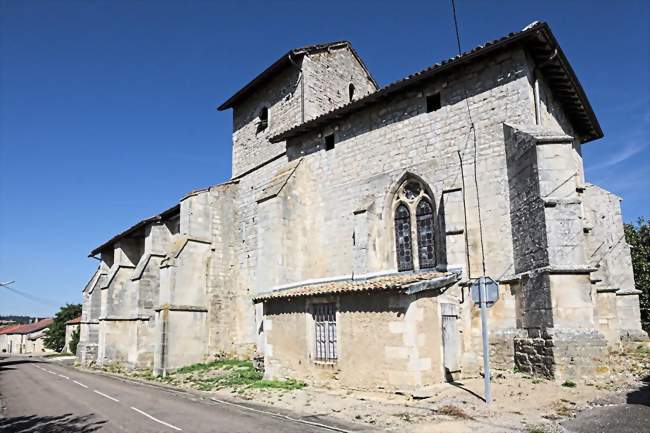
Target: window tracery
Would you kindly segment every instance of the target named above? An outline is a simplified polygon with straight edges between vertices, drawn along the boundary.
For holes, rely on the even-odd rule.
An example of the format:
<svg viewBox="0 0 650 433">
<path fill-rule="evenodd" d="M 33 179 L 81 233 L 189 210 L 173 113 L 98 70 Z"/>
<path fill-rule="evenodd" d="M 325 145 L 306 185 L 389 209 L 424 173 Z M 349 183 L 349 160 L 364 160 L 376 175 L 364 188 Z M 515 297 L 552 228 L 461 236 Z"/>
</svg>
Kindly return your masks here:
<svg viewBox="0 0 650 433">
<path fill-rule="evenodd" d="M 429 190 L 418 180 L 409 178 L 403 182 L 396 192 L 393 208 L 397 263 L 399 272 L 435 268 L 436 263 L 435 254 L 435 238 L 433 201 L 427 192 Z"/>
</svg>

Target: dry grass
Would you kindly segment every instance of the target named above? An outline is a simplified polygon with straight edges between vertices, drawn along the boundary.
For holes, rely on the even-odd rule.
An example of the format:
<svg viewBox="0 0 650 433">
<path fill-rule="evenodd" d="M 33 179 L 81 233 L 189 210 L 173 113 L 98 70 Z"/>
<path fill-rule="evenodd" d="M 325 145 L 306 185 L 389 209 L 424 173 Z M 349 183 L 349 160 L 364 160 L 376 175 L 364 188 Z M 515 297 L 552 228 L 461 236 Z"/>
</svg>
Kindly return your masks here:
<svg viewBox="0 0 650 433">
<path fill-rule="evenodd" d="M 439 415 L 444 415 L 449 416 L 460 419 L 464 419 L 469 420 L 473 418 L 460 408 L 454 405 L 448 404 L 441 407 L 434 412 Z"/>
</svg>

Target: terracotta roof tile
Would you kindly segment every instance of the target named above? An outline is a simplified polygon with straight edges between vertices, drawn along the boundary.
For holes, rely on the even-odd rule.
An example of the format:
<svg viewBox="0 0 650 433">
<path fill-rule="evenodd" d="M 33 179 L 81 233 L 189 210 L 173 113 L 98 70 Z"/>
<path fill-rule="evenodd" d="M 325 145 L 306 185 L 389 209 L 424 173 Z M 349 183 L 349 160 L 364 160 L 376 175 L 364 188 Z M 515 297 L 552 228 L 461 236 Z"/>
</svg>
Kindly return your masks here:
<svg viewBox="0 0 650 433">
<path fill-rule="evenodd" d="M 332 294 L 375 291 L 402 290 L 407 289 L 412 285 L 419 283 L 436 282 L 440 284 L 436 287 L 442 287 L 450 285 L 454 283 L 458 280 L 458 275 L 454 273 L 432 272 L 423 272 L 419 273 L 408 273 L 394 274 L 359 280 L 346 280 L 323 283 L 308 284 L 290 288 L 276 290 L 259 294 L 253 298 L 254 303 L 270 300 L 312 296 L 326 294 Z"/>
<path fill-rule="evenodd" d="M 81 316 L 79 316 L 77 317 L 72 319 L 65 322 L 66 325 L 72 325 L 81 323 Z"/>
<path fill-rule="evenodd" d="M 13 332 L 21 326 L 20 324 L 13 324 L 15 325 L 10 325 L 0 328 L 0 335 L 13 333 Z"/>
<path fill-rule="evenodd" d="M 47 318 L 34 323 L 18 325 L 11 326 L 12 329 L 6 329 L 0 330 L 0 334 L 28 334 L 39 331 L 48 327 L 53 323 L 53 319 Z"/>
</svg>

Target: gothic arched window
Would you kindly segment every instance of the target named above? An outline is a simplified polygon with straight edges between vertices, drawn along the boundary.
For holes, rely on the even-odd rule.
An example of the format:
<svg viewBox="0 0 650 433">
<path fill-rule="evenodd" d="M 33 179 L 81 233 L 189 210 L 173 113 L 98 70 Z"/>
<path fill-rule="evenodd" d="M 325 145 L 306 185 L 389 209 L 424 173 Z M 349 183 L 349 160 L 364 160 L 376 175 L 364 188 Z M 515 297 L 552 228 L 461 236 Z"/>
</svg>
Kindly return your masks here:
<svg viewBox="0 0 650 433">
<path fill-rule="evenodd" d="M 436 263 L 435 254 L 434 212 L 432 199 L 423 183 L 415 179 L 407 179 L 401 184 L 396 193 L 394 206 L 395 212 L 394 216 L 396 251 L 398 271 L 421 270 L 435 268 Z"/>
<path fill-rule="evenodd" d="M 351 102 L 354 98 L 355 91 L 355 87 L 353 83 L 350 83 L 348 87 L 348 91 L 349 101 Z"/>
<path fill-rule="evenodd" d="M 428 200 L 423 198 L 417 205 L 416 216 L 417 237 L 419 265 L 420 269 L 431 268 L 435 267 L 434 239 L 433 220 L 433 210 L 431 205 Z"/>
<path fill-rule="evenodd" d="M 398 270 L 401 271 L 413 270 L 413 262 L 411 228 L 411 221 L 409 209 L 404 203 L 399 204 L 395 212 L 395 233 L 397 254 Z"/>
</svg>

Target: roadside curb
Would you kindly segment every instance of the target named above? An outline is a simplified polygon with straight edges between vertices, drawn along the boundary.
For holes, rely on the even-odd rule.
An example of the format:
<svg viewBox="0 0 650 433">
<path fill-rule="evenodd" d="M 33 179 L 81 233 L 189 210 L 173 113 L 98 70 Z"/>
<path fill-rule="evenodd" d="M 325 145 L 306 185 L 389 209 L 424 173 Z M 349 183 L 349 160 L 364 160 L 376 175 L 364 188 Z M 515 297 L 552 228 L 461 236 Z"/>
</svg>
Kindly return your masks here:
<svg viewBox="0 0 650 433">
<path fill-rule="evenodd" d="M 253 403 L 247 400 L 243 400 L 223 395 L 218 396 L 197 390 L 181 388 L 168 384 L 152 382 L 144 379 L 127 377 L 114 373 L 98 370 L 94 370 L 76 366 L 62 366 L 69 367 L 77 371 L 109 377 L 135 384 L 144 385 L 163 390 L 195 397 L 206 403 L 213 405 L 226 405 L 239 408 L 245 410 L 283 419 L 297 423 L 321 428 L 340 433 L 381 433 L 385 430 L 380 430 L 367 426 L 336 419 L 327 418 L 321 422 L 321 415 L 316 414 L 310 415 L 301 415 L 286 409 L 279 408 L 256 402 Z"/>
</svg>

